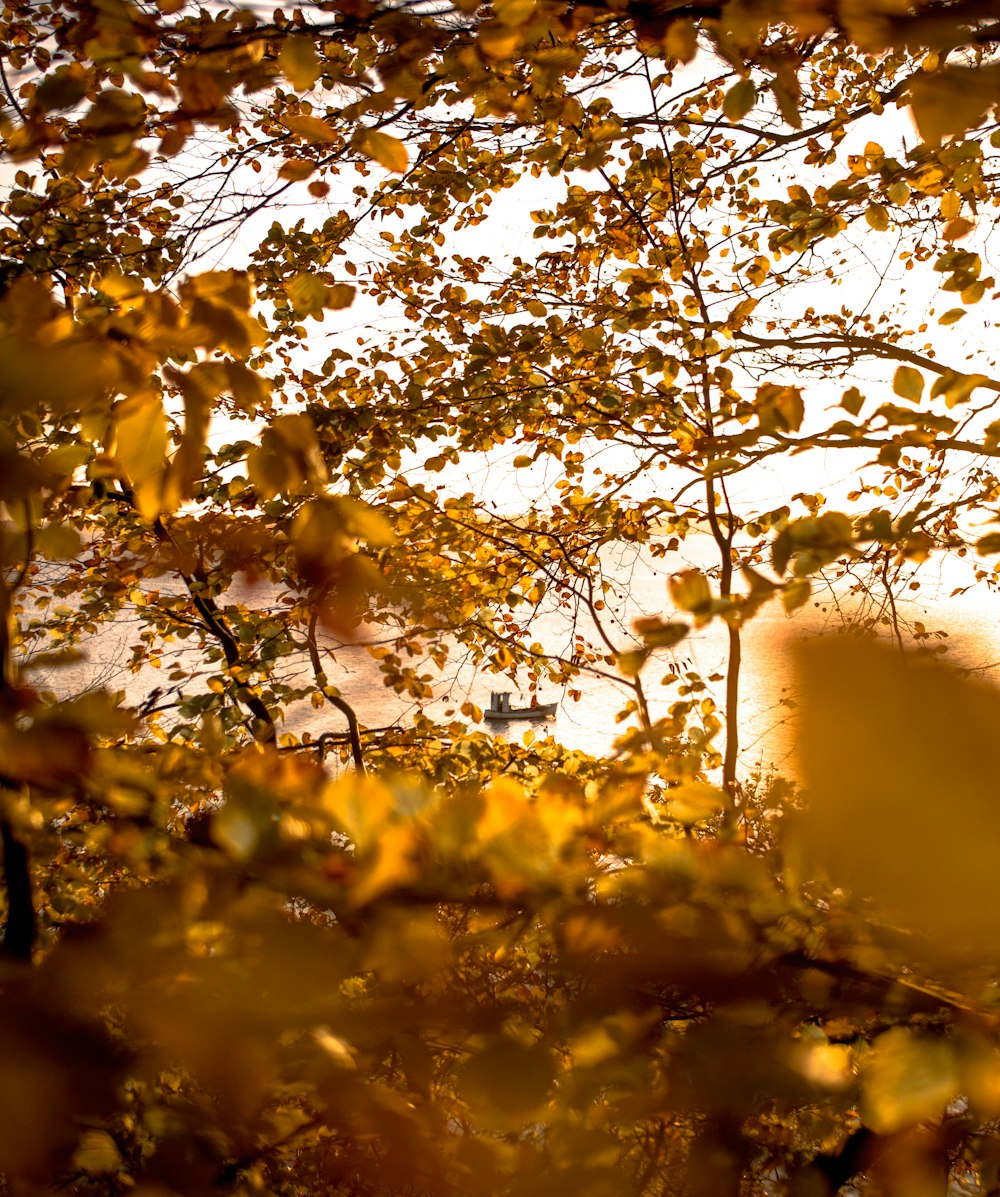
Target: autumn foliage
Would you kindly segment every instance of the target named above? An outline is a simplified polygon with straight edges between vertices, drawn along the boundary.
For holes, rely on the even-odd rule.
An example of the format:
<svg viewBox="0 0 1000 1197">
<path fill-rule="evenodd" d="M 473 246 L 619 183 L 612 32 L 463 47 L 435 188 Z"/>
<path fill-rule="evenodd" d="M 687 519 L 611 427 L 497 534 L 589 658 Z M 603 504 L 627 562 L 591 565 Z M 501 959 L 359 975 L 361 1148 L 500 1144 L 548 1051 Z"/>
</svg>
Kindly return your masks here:
<svg viewBox="0 0 1000 1197">
<path fill-rule="evenodd" d="M 997 691 L 933 659 L 942 639 L 905 613 L 925 561 L 955 560 L 967 587 L 995 588 L 1000 444 L 988 236 L 998 202 L 1000 27 L 993 5 L 967 0 L 781 0 L 653 3 L 648 0 L 312 0 L 298 8 L 176 0 L 8 0 L 0 12 L 0 557 L 0 823 L 4 936 L 0 976 L 0 1175 L 5 1193 L 520 1196 L 886 1193 L 996 1192 L 1000 1175 L 1000 964 L 996 958 L 998 822 L 992 754 L 1000 708 Z M 792 777 L 756 769 L 741 745 L 741 663 L 747 626 L 775 608 L 803 624 L 824 603 L 851 625 L 797 649 L 801 745 Z M 590 754 L 545 735 L 494 739 L 471 695 L 431 708 L 454 664 L 573 703 L 595 678 L 622 695 L 614 750 Z M 345 654 L 366 639 L 386 695 L 386 718 L 367 725 L 337 686 Z M 629 577 L 609 564 L 622 551 L 667 573 L 660 609 L 628 616 Z M 723 672 L 703 678 L 684 655 L 692 634 L 718 627 L 727 647 Z M 479 466 L 525 482 L 519 509 L 455 478 Z M 125 659 L 101 661 L 101 634 L 130 627 Z M 834 501 L 820 492 L 819 461 L 851 480 Z M 322 734 L 295 721 L 301 708 L 328 716 Z"/>
</svg>

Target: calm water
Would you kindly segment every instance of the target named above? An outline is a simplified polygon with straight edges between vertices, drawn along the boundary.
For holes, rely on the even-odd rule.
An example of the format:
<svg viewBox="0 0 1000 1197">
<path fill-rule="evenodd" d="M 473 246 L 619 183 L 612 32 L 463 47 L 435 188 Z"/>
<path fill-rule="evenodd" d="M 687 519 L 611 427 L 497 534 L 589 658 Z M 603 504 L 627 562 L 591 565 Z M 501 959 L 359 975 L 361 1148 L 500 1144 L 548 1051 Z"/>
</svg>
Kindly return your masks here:
<svg viewBox="0 0 1000 1197">
<path fill-rule="evenodd" d="M 793 768 L 796 698 L 792 660 L 794 639 L 834 629 L 857 604 L 845 599 L 839 611 L 831 601 L 815 601 L 791 618 L 774 601 L 745 628 L 740 710 L 741 762 L 745 769 L 760 763 L 786 769 Z M 969 578 L 960 563 L 942 572 L 939 564 L 917 573 L 922 588 L 899 606 L 900 615 L 911 624 L 918 619 L 929 632 L 947 631 L 947 639 L 932 638 L 931 642 L 948 644 L 947 660 L 988 677 L 1000 657 L 1000 599 L 979 588 L 956 599 L 947 596 Z M 561 700 L 556 718 L 546 723 L 500 725 L 494 733 L 521 737 L 529 727 L 535 735 L 551 734 L 567 745 L 596 753 L 608 752 L 621 728 L 614 720 L 628 693 L 610 680 L 583 675 L 576 686 L 582 697 L 574 702 L 554 688 L 542 688 L 540 701 Z M 86 660 L 37 680 L 66 695 L 100 684 L 126 691 L 128 700 L 138 706 L 156 684 L 167 688 L 171 657 L 165 657 L 163 668 L 132 675 L 125 668 L 140 628 L 136 621 L 123 619 L 83 644 Z M 693 559 L 690 545 L 683 561 L 674 554 L 659 560 L 624 549 L 609 553 L 603 565 L 622 591 L 621 601 L 608 601 L 614 642 L 626 648 L 632 620 L 640 615 L 671 614 L 666 579 Z M 327 663 L 327 674 L 368 727 L 410 722 L 418 708 L 385 688 L 377 665 L 362 644 L 338 649 L 335 663 Z M 653 715 L 663 714 L 678 697 L 676 687 L 658 684 L 668 669 L 696 671 L 706 678 L 725 671 L 726 629 L 717 623 L 693 633 L 673 651 L 656 653 L 643 673 Z M 484 708 L 492 689 L 511 689 L 516 697 L 518 687 L 459 656 L 434 683 L 435 700 L 422 704 L 427 715 L 443 719 L 468 698 Z M 317 735 L 325 730 L 343 730 L 336 712 L 300 702 L 287 710 L 284 730 Z M 571 629 L 564 615 L 544 611 L 534 623 L 533 636 L 552 652 L 566 648 Z M 234 588 L 229 600 L 263 608 L 273 596 L 262 588 Z M 180 640 L 173 647 L 175 659 L 189 667 L 197 662 L 197 649 Z M 284 675 L 287 680 L 308 676 L 307 669 L 297 676 L 292 657 Z M 715 682 L 708 689 L 721 707 L 722 682 Z M 184 687 L 195 694 L 202 688 L 196 677 Z M 205 678 L 218 668 L 198 670 Z"/>
</svg>

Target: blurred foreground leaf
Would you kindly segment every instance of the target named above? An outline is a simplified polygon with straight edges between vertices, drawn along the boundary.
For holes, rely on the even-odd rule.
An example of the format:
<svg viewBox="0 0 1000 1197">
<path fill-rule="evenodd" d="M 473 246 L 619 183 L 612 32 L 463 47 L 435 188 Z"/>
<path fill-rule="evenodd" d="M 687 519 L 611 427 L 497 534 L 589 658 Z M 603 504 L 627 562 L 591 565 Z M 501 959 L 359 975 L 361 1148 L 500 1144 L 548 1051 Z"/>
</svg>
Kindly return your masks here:
<svg viewBox="0 0 1000 1197">
<path fill-rule="evenodd" d="M 944 665 L 902 655 L 883 646 L 835 639 L 810 642 L 799 650 L 799 671 L 804 695 L 800 757 L 810 802 L 799 827 L 807 868 L 825 870 L 834 884 L 847 886 L 858 896 L 875 900 L 890 919 L 930 936 L 941 956 L 994 947 L 1000 925 L 1000 812 L 995 795 L 996 740 L 1000 719 L 1000 690 L 966 678 Z"/>
</svg>

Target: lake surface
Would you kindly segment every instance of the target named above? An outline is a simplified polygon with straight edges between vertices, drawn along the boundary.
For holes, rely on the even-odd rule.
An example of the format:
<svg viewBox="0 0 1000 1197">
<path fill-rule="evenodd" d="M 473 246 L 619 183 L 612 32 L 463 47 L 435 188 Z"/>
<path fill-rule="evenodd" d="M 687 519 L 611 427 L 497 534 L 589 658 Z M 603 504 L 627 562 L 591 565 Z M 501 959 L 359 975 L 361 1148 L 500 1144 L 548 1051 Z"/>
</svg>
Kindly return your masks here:
<svg viewBox="0 0 1000 1197">
<path fill-rule="evenodd" d="M 828 594 L 817 597 L 793 616 L 785 615 L 779 601 L 772 601 L 744 628 L 740 712 L 740 764 L 745 771 L 762 764 L 786 772 L 794 770 L 797 701 L 794 672 L 794 644 L 799 637 L 831 632 L 864 613 L 857 601 L 846 597 L 835 603 Z M 898 603 L 899 616 L 912 627 L 918 620 L 930 634 L 926 643 L 948 645 L 944 659 L 989 679 L 1000 661 L 1000 599 L 980 587 L 955 599 L 950 593 L 970 580 L 967 565 L 930 563 L 915 574 L 921 589 Z M 428 716 L 444 720 L 468 699 L 485 708 L 492 690 L 511 689 L 513 703 L 518 701 L 517 686 L 460 656 L 433 682 L 435 699 L 418 705 L 387 690 L 377 664 L 362 643 L 340 648 L 326 671 L 365 726 L 407 725 L 421 707 Z M 101 684 L 125 691 L 129 703 L 141 705 L 155 685 L 167 688 L 171 658 L 198 672 L 184 690 L 196 694 L 219 666 L 201 667 L 193 641 L 179 641 L 168 648 L 163 667 L 130 674 L 126 666 L 141 629 L 136 619 L 121 619 L 82 645 L 86 660 L 35 680 L 65 695 Z M 622 728 L 614 719 L 628 697 L 626 689 L 611 680 L 583 675 L 575 686 L 582 696 L 574 702 L 556 689 L 541 687 L 540 702 L 560 701 L 556 718 L 545 723 L 481 725 L 495 734 L 520 738 L 528 729 L 536 736 L 553 735 L 566 745 L 597 754 L 609 752 Z M 685 544 L 683 560 L 674 552 L 661 559 L 623 546 L 617 559 L 612 551 L 602 564 L 621 590 L 621 601 L 609 600 L 609 618 L 616 623 L 615 642 L 626 648 L 633 619 L 643 615 L 673 615 L 666 585 L 670 574 L 691 564 L 700 554 Z M 727 629 L 718 621 L 693 633 L 674 650 L 657 652 L 643 673 L 653 717 L 664 714 L 678 697 L 676 687 L 658 684 L 668 670 L 696 672 L 707 678 L 725 671 Z M 297 733 L 345 730 L 340 716 L 329 706 L 316 710 L 307 702 L 289 707 L 282 730 Z M 550 652 L 564 649 L 572 632 L 564 614 L 542 611 L 533 626 L 533 634 Z M 221 600 L 265 608 L 276 596 L 262 587 L 237 587 Z M 308 664 L 291 657 L 284 667 L 284 680 L 309 677 Z M 722 706 L 723 682 L 710 683 L 708 693 Z"/>
</svg>

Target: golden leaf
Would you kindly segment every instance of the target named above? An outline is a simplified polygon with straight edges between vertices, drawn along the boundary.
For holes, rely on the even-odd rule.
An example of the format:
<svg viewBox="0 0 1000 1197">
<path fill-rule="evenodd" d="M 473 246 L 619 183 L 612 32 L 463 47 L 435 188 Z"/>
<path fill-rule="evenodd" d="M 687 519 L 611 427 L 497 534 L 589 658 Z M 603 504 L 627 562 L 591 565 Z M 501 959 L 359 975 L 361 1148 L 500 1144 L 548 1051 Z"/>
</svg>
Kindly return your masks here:
<svg viewBox="0 0 1000 1197">
<path fill-rule="evenodd" d="M 958 1095 L 958 1078 L 950 1044 L 942 1039 L 916 1033 L 904 1027 L 893 1027 L 877 1038 L 871 1052 L 864 1058 L 861 1081 L 861 1110 L 864 1123 L 879 1134 L 891 1134 L 925 1121 L 942 1118 L 947 1105 Z"/>
<path fill-rule="evenodd" d="M 739 121 L 750 112 L 757 102 L 757 91 L 752 81 L 748 79 L 743 79 L 738 82 L 726 93 L 723 103 L 723 113 L 728 120 L 735 122 Z"/>
<path fill-rule="evenodd" d="M 327 121 L 309 114 L 298 113 L 284 116 L 281 121 L 289 130 L 309 143 L 330 144 L 340 139 L 337 132 Z"/>
<path fill-rule="evenodd" d="M 868 207 L 865 214 L 867 223 L 876 231 L 885 231 L 889 228 L 890 222 L 889 215 L 885 207 L 880 204 L 874 203 Z"/>
<path fill-rule="evenodd" d="M 301 91 L 309 90 L 315 85 L 321 73 L 322 68 L 312 40 L 306 36 L 294 35 L 285 40 L 279 53 L 278 62 L 283 74 L 294 89 Z"/>
<path fill-rule="evenodd" d="M 130 401 L 120 408 L 116 424 L 116 458 L 134 490 L 137 508 L 144 518 L 152 520 L 161 513 L 162 489 L 161 484 L 165 468 L 168 442 L 166 416 L 159 396 L 144 396 L 137 402 Z"/>
<path fill-rule="evenodd" d="M 1000 816 L 994 792 L 996 726 L 1000 725 L 1000 690 L 962 676 L 942 664 L 903 654 L 878 644 L 831 637 L 801 645 L 798 654 L 802 710 L 800 765 L 810 799 L 798 832 L 808 869 L 826 871 L 831 881 L 877 903 L 870 915 L 898 922 L 927 938 L 928 950 L 942 957 L 995 946 L 1000 904 Z"/>
<path fill-rule="evenodd" d="M 977 127 L 994 104 L 996 91 L 987 85 L 986 76 L 990 72 L 958 67 L 949 67 L 937 73 L 918 75 L 911 84 L 910 101 L 913 118 L 921 138 L 932 144 L 939 144 L 944 138 L 963 134 L 970 129 Z"/>
<path fill-rule="evenodd" d="M 364 154 L 389 170 L 398 173 L 405 173 L 408 166 L 408 154 L 405 146 L 399 139 L 377 130 L 365 129 L 357 131 L 353 139 L 353 144 Z"/>
<path fill-rule="evenodd" d="M 894 376 L 893 387 L 894 393 L 901 397 L 914 402 L 919 402 L 923 394 L 924 384 L 923 376 L 918 369 L 904 365 L 897 369 Z"/>
<path fill-rule="evenodd" d="M 686 17 L 671 21 L 663 40 L 663 44 L 667 55 L 684 63 L 692 61 L 696 57 L 698 30 L 694 22 Z"/>
<path fill-rule="evenodd" d="M 962 217 L 958 217 L 949 221 L 942 233 L 945 240 L 953 242 L 961 239 L 968 235 L 975 227 L 972 221 Z"/>
</svg>

